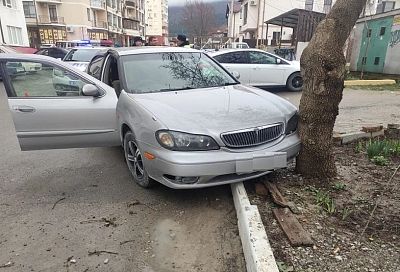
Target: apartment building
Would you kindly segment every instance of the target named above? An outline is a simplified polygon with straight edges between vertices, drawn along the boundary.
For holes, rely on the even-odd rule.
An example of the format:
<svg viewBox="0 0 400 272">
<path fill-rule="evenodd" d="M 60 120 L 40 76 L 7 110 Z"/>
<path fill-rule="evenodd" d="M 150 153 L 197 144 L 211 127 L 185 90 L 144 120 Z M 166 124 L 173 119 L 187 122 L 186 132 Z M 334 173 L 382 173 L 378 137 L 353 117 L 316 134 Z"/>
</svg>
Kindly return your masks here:
<svg viewBox="0 0 400 272">
<path fill-rule="evenodd" d="M 146 37 L 154 36 L 158 39 L 158 43 L 163 45 L 168 43 L 168 0 L 146 0 L 146 25 L 147 23 L 146 32 Z"/>
<path fill-rule="evenodd" d="M 144 0 L 126 0 L 123 9 L 123 32 L 125 36 L 125 45 L 129 45 L 133 44 L 133 38 L 138 36 L 143 37 L 145 36 L 145 4 Z"/>
<path fill-rule="evenodd" d="M 236 40 L 249 39 L 255 39 L 268 40 L 267 45 L 274 45 L 280 40 L 291 40 L 293 33 L 293 29 L 284 27 L 281 32 L 280 26 L 269 25 L 267 28 L 264 22 L 280 15 L 294 9 L 303 9 L 323 13 L 329 13 L 336 0 L 252 0 L 240 0 L 234 2 L 234 8 L 233 17 L 231 11 L 228 15 L 228 36 Z M 400 8 L 400 0 L 391 1 L 379 0 L 369 0 L 366 7 L 361 16 L 369 16 L 378 13 L 387 12 L 394 9 Z M 237 7 L 238 3 L 240 6 L 240 11 Z"/>
<path fill-rule="evenodd" d="M 121 0 L 23 0 L 23 4 L 28 32 L 31 46 L 39 47 L 42 44 L 54 44 L 58 41 L 67 40 L 95 39 L 94 40 L 108 39 L 119 45 L 129 45 L 134 36 L 143 36 L 144 30 L 144 0 L 133 0 L 129 1 Z"/>
<path fill-rule="evenodd" d="M 26 28 L 25 18 L 21 1 L 15 0 L 2 0 L 0 3 L 0 44 L 2 43 L 12 45 L 29 46 L 28 34 Z"/>
</svg>

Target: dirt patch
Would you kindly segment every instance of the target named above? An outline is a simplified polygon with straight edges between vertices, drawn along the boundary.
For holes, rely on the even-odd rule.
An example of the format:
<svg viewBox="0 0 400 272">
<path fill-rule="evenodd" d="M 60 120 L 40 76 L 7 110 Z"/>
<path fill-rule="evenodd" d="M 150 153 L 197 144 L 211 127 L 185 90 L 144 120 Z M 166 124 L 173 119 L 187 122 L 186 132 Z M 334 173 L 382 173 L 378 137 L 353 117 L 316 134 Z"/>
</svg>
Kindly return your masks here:
<svg viewBox="0 0 400 272">
<path fill-rule="evenodd" d="M 269 196 L 266 197 L 255 195 L 253 182 L 246 184 L 252 204 L 258 204 L 275 257 L 279 263 L 281 271 L 311 271 L 315 272 L 324 271 L 365 271 L 400 272 L 400 171 L 393 178 L 389 187 L 387 183 L 400 162 L 400 158 L 391 158 L 387 166 L 378 166 L 373 164 L 363 152 L 355 153 L 355 145 L 334 148 L 339 175 L 336 179 L 324 183 L 317 180 L 306 179 L 294 173 L 294 164 L 265 178 L 276 183 L 281 192 L 288 201 L 294 202 L 300 212 L 297 217 L 302 226 L 310 233 L 314 241 L 314 246 L 294 248 L 290 246 L 287 239 L 272 214 L 273 203 Z M 364 233 L 363 231 L 375 206 L 377 200 L 378 202 L 375 213 Z"/>
</svg>

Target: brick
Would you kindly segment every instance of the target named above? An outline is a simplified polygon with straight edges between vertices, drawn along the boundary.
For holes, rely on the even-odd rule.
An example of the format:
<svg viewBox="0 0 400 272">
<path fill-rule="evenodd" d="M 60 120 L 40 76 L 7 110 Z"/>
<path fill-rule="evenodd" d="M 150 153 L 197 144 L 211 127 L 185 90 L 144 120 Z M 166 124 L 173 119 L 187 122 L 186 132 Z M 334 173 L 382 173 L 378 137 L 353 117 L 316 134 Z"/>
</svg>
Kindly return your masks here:
<svg viewBox="0 0 400 272">
<path fill-rule="evenodd" d="M 268 191 L 267 188 L 263 185 L 265 184 L 259 183 L 255 183 L 255 191 L 257 195 L 266 196 L 268 195 Z"/>
<path fill-rule="evenodd" d="M 381 125 L 377 125 L 379 126 L 368 126 L 362 127 L 361 131 L 369 133 L 375 132 L 379 132 L 379 131 L 383 130 L 383 126 Z"/>
</svg>

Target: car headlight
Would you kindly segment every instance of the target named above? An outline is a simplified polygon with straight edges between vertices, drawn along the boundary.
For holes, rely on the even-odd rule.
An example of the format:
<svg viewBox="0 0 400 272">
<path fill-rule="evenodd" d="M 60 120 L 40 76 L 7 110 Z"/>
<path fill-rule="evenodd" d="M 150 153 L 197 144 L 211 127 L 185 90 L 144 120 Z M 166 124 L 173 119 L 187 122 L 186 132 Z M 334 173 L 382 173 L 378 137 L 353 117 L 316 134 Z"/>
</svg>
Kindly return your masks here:
<svg viewBox="0 0 400 272">
<path fill-rule="evenodd" d="M 217 150 L 220 148 L 219 146 L 212 137 L 204 135 L 198 135 L 180 132 L 174 131 L 165 130 L 161 130 L 156 132 L 156 138 L 160 145 L 167 149 L 175 151 L 196 151 Z"/>
<path fill-rule="evenodd" d="M 287 123 L 286 128 L 285 134 L 288 135 L 289 135 L 297 131 L 298 124 L 299 118 L 299 114 L 296 112 L 289 120 Z"/>
</svg>

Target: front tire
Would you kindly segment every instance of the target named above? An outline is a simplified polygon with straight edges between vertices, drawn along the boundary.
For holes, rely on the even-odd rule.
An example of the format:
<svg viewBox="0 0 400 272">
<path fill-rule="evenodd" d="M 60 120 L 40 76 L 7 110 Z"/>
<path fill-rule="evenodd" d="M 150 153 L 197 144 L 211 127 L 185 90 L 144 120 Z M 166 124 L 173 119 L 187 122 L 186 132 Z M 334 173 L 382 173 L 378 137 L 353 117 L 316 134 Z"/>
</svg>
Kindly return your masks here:
<svg viewBox="0 0 400 272">
<path fill-rule="evenodd" d="M 302 90 L 303 86 L 303 80 L 301 75 L 300 72 L 296 72 L 289 76 L 289 77 L 287 81 L 287 86 L 288 90 L 294 92 L 298 92 Z"/>
<path fill-rule="evenodd" d="M 142 187 L 147 188 L 152 187 L 156 182 L 150 178 L 147 173 L 144 166 L 144 159 L 133 134 L 130 130 L 124 135 L 124 152 L 127 165 L 130 172 L 135 182 Z"/>
</svg>

